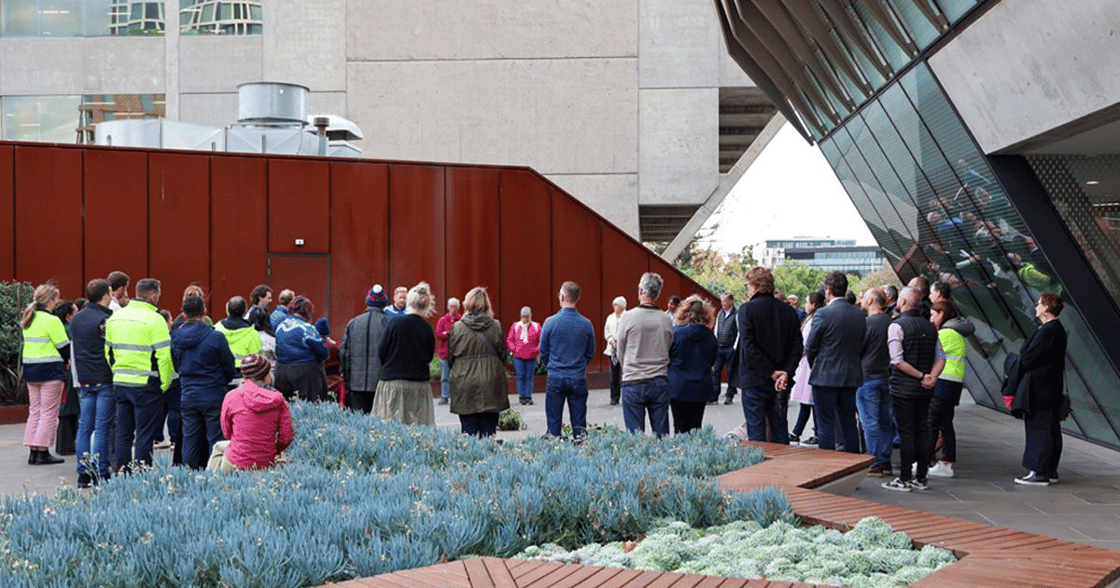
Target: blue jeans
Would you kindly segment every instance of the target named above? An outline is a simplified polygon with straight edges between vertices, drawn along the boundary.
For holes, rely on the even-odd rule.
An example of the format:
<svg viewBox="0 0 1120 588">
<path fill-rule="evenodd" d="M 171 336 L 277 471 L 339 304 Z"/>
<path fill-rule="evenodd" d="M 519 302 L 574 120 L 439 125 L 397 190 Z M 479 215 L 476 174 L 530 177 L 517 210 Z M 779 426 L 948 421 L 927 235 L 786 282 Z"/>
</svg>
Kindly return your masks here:
<svg viewBox="0 0 1120 588">
<path fill-rule="evenodd" d="M 570 419 L 574 437 L 582 437 L 586 429 L 586 412 L 588 393 L 586 377 L 567 377 L 550 375 L 547 379 L 545 404 L 548 433 L 552 436 L 559 437 L 561 433 L 564 403 L 567 401 Z"/>
<path fill-rule="evenodd" d="M 889 394 L 889 381 L 884 379 L 865 381 L 856 391 L 856 401 L 860 419 L 863 427 L 865 440 L 869 454 L 875 458 L 874 466 L 890 465 L 893 441 L 896 433 L 891 408 L 891 400 Z"/>
<path fill-rule="evenodd" d="M 83 386 L 78 388 L 80 408 L 80 417 L 75 445 L 77 457 L 77 474 L 88 474 L 87 465 L 96 466 L 97 472 L 102 479 L 108 478 L 110 467 L 112 445 L 111 430 L 116 410 L 116 402 L 113 385 L 108 384 L 93 386 Z M 95 435 L 96 443 L 91 454 L 91 435 Z"/>
<path fill-rule="evenodd" d="M 450 367 L 448 359 L 440 358 L 441 380 L 441 399 L 449 399 L 449 383 Z"/>
<path fill-rule="evenodd" d="M 531 398 L 533 390 L 533 377 L 537 359 L 533 358 L 525 359 L 513 357 L 516 372 L 518 393 L 520 398 L 524 399 Z"/>
<path fill-rule="evenodd" d="M 193 469 L 200 469 L 205 467 L 214 443 L 224 439 L 220 424 L 221 402 L 185 400 L 180 405 L 182 429 L 182 459 L 184 464 Z"/>
<path fill-rule="evenodd" d="M 856 387 L 817 386 L 812 386 L 817 433 L 820 449 L 835 449 L 835 427 L 839 426 L 843 437 L 844 451 L 850 453 L 860 453 L 859 437 L 855 422 L 856 402 Z"/>
<path fill-rule="evenodd" d="M 737 389 L 734 384 L 734 374 L 731 373 L 731 367 L 732 359 L 736 350 L 734 347 L 719 347 L 713 368 L 713 392 L 708 400 L 718 400 L 721 388 L 721 372 L 726 368 L 728 375 L 728 385 L 726 395 L 728 399 L 733 399 L 737 392 Z"/>
<path fill-rule="evenodd" d="M 651 429 L 653 433 L 659 437 L 667 436 L 669 432 L 669 386 L 667 377 L 661 376 L 639 383 L 632 384 L 622 383 L 622 402 L 625 426 L 628 432 L 645 432 L 645 413 L 648 411 Z"/>
<path fill-rule="evenodd" d="M 772 386 L 746 388 L 742 390 L 743 411 L 748 433 L 748 440 L 757 441 L 766 441 L 766 424 L 769 420 L 771 435 L 770 441 L 781 444 L 788 444 L 788 421 L 785 410 L 779 394 Z"/>
<path fill-rule="evenodd" d="M 157 427 L 162 425 L 159 419 L 162 413 L 163 400 L 162 393 L 158 388 L 150 386 L 135 387 L 115 385 L 117 430 L 116 441 L 117 466 L 125 470 L 133 460 L 133 444 L 135 440 L 135 461 L 151 466 L 153 445 Z"/>
<path fill-rule="evenodd" d="M 490 412 L 486 413 L 477 413 L 473 414 L 459 415 L 462 433 L 481 438 L 494 436 L 497 428 L 500 413 L 496 412 Z"/>
</svg>

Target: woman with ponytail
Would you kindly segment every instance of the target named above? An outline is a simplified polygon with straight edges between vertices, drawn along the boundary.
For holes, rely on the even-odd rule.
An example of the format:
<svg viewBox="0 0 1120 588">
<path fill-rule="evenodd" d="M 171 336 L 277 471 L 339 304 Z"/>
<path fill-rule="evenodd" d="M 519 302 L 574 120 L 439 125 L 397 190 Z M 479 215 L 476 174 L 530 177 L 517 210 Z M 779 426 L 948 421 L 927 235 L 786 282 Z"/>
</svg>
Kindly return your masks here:
<svg viewBox="0 0 1120 588">
<path fill-rule="evenodd" d="M 59 406 L 64 390 L 67 376 L 66 363 L 70 358 L 69 340 L 61 320 L 51 312 L 59 302 L 60 290 L 52 284 L 42 284 L 35 289 L 34 300 L 25 310 L 20 324 L 23 332 L 23 349 L 22 353 L 23 375 L 28 387 L 29 397 L 29 415 L 25 430 L 24 444 L 30 448 L 28 465 L 49 465 L 65 461 L 49 453 L 48 448 L 53 441 L 58 425 Z"/>
<path fill-rule="evenodd" d="M 435 335 L 432 326 L 425 320 L 433 311 L 433 297 L 427 282 L 422 282 L 408 291 L 406 313 L 388 322 L 378 350 L 382 368 L 371 413 L 385 420 L 393 420 L 408 424 L 435 425 L 432 391 L 430 387 L 430 365 L 435 349 Z"/>
</svg>

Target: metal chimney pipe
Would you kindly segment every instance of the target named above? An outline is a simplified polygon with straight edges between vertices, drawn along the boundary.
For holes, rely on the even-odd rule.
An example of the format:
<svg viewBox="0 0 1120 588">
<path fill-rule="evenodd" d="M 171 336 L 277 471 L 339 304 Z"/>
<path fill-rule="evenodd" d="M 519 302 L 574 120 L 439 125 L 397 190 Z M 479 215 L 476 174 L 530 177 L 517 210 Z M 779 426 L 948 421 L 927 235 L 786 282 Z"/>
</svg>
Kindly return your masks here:
<svg viewBox="0 0 1120 588">
<path fill-rule="evenodd" d="M 319 140 L 318 155 L 323 156 L 327 156 L 327 145 L 328 147 L 327 130 L 330 122 L 328 117 L 315 117 L 313 123 L 317 130 L 317 135 Z"/>
</svg>

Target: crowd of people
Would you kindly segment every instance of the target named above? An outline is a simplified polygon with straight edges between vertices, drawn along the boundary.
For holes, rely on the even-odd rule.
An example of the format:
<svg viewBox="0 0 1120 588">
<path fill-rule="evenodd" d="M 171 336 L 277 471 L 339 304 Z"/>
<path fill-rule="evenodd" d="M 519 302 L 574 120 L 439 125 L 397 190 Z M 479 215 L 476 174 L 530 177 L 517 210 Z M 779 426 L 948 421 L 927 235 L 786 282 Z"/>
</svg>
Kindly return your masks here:
<svg viewBox="0 0 1120 588">
<path fill-rule="evenodd" d="M 272 310 L 272 289 L 264 284 L 226 301 L 226 318 L 215 323 L 207 316 L 204 291 L 196 286 L 187 287 L 177 316 L 160 309 L 161 283 L 149 277 L 136 282 L 134 299 L 127 298 L 128 275 L 115 272 L 88 284 L 85 299 L 63 304 L 57 287 L 41 284 L 23 317 L 23 365 L 31 402 L 25 437 L 31 465 L 62 463 L 48 449 L 56 433 L 60 400 L 68 388 L 76 391 L 80 407 L 76 439 L 78 485 L 83 488 L 140 464 L 150 464 L 166 425 L 176 464 L 222 470 L 270 467 L 295 437 L 287 401 L 338 401 L 351 409 L 407 424 L 434 425 L 436 403 L 430 386 L 433 355 L 439 358 L 441 384 L 437 402 L 459 417 L 462 433 L 486 438 L 495 434 L 501 412 L 510 407 L 506 363 L 513 361 L 519 403 L 533 405 L 533 374 L 547 372 L 544 400 L 548 436 L 562 438 L 565 406 L 574 440 L 583 438 L 587 427 L 587 369 L 597 350 L 595 328 L 579 311 L 581 287 L 565 281 L 556 294 L 560 311 L 538 324 L 527 306 L 507 331 L 498 323 L 487 289 L 475 286 L 461 300 L 449 297 L 444 315 L 430 325 L 437 301 L 428 283 L 394 289 L 392 299 L 380 284 L 365 294 L 366 310 L 348 322 L 340 344 L 332 340 L 326 319 L 316 320 L 313 301 L 282 289 Z M 733 293 L 723 294 L 718 311 L 703 296 L 668 297 L 668 311 L 657 306 L 664 282 L 656 272 L 643 273 L 637 285 L 637 305 L 628 309 L 625 296 L 615 298 L 602 332 L 611 372 L 610 403 L 620 406 L 627 431 L 684 434 L 702 427 L 706 405 L 718 403 L 726 371 L 726 405 L 741 395 L 744 439 L 809 445 L 875 456 L 869 474 L 893 479 L 882 486 L 899 491 L 928 488 L 928 476 L 952 476 L 956 450 L 953 414 L 962 390 L 967 338 L 974 329 L 948 298 L 949 285 L 918 277 L 900 291 L 890 285 L 853 294 L 843 273 L 835 272 L 797 308 L 799 300 L 776 293 L 771 270 L 756 266 L 747 275 L 747 301 L 736 307 Z M 1057 295 L 1045 294 L 1035 310 L 1045 326 L 1028 341 L 1008 383 L 1013 412 L 1027 421 L 1026 474 L 1017 483 L 1041 486 L 1057 480 L 1065 332 L 1055 319 L 1063 306 Z M 785 416 L 791 400 L 801 408 L 791 433 Z M 890 453 L 898 445 L 903 465 L 895 477 Z M 800 441 L 812 416 L 816 434 Z"/>
</svg>

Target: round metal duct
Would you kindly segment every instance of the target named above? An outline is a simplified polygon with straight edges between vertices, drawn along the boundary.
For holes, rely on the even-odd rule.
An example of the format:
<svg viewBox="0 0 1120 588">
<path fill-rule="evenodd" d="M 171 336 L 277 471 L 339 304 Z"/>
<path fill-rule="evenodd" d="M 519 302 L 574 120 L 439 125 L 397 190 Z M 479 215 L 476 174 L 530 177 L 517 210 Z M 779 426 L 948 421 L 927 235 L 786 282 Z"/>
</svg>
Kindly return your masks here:
<svg viewBox="0 0 1120 588">
<path fill-rule="evenodd" d="M 309 88 L 296 84 L 272 82 L 254 82 L 239 85 L 239 123 L 291 123 L 306 124 Z"/>
</svg>

